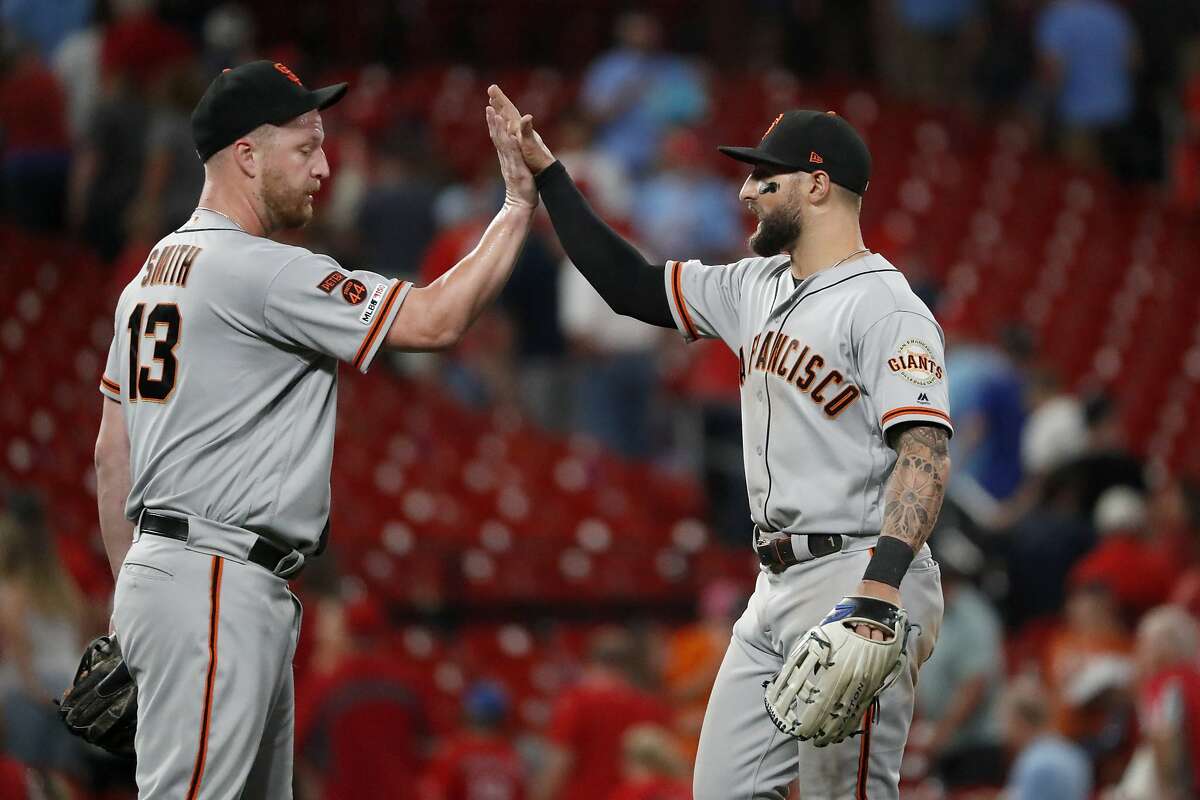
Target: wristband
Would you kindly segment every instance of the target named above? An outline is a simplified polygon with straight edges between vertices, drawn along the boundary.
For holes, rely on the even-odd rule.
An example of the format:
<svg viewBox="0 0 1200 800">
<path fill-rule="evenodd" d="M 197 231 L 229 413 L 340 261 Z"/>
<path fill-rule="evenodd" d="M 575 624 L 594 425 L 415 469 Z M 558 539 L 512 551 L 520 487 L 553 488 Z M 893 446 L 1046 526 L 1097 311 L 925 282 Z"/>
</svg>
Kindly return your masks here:
<svg viewBox="0 0 1200 800">
<path fill-rule="evenodd" d="M 913 549 L 905 542 L 893 536 L 881 536 L 875 548 L 875 552 L 864 573 L 863 579 L 885 583 L 898 589 L 902 580 L 915 556 Z"/>
</svg>

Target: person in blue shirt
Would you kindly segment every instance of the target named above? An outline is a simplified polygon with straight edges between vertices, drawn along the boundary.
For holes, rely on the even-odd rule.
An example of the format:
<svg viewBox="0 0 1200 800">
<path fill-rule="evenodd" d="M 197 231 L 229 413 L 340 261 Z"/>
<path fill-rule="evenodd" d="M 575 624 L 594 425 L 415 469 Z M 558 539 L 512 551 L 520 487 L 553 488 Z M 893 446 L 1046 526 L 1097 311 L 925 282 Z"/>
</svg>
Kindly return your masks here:
<svg viewBox="0 0 1200 800">
<path fill-rule="evenodd" d="M 1016 755 L 1006 789 L 1007 800 L 1090 800 L 1092 788 L 1092 768 L 1082 747 L 1052 730 L 1050 717 L 1053 704 L 1035 678 L 1024 676 L 1011 683 L 1002 703 L 1006 742 Z"/>
<path fill-rule="evenodd" d="M 597 126 L 597 143 L 600 148 L 620 160 L 628 171 L 636 176 L 647 171 L 659 151 L 661 140 L 669 127 L 697 121 L 706 114 L 708 106 L 707 90 L 698 71 L 683 58 L 660 49 L 660 29 L 657 20 L 643 12 L 630 12 L 619 18 L 616 25 L 617 47 L 601 56 L 589 66 L 583 78 L 581 99 L 584 110 Z"/>
<path fill-rule="evenodd" d="M 1055 0 L 1043 9 L 1036 22 L 1034 38 L 1044 83 L 1051 94 L 1050 101 L 1053 118 L 1062 128 L 1062 147 L 1064 155 L 1078 163 L 1092 165 L 1105 155 L 1106 141 L 1131 118 L 1135 104 L 1134 69 L 1140 56 L 1136 31 L 1126 11 L 1112 0 Z"/>
</svg>

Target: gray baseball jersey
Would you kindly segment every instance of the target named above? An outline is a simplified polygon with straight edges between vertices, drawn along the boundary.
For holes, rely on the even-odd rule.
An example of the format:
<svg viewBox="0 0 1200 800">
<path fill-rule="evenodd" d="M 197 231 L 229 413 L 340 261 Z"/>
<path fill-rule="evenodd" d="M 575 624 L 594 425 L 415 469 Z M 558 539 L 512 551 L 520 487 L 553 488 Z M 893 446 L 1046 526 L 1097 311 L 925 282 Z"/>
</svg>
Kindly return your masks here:
<svg viewBox="0 0 1200 800">
<path fill-rule="evenodd" d="M 884 487 L 897 456 L 886 443 L 886 430 L 904 421 L 950 426 L 943 334 L 928 309 L 913 293 L 901 273 L 879 255 L 867 253 L 798 282 L 792 277 L 788 257 L 752 258 L 727 266 L 708 266 L 695 262 L 668 262 L 664 279 L 675 323 L 686 338 L 719 337 L 740 357 L 744 457 L 752 521 L 762 530 L 798 534 L 836 533 L 853 536 L 840 552 L 809 560 L 805 536 L 789 537 L 800 562 L 779 574 L 763 569 L 746 610 L 735 626 L 706 710 L 694 773 L 696 800 L 785 800 L 789 783 L 798 776 L 804 800 L 899 797 L 900 764 L 911 720 L 917 669 L 932 652 L 942 618 L 940 572 L 927 547 L 921 549 L 900 586 L 901 600 L 915 625 L 908 665 L 869 715 L 863 736 L 819 749 L 781 735 L 764 712 L 762 693 L 798 640 L 859 583 L 881 525 Z"/>
<path fill-rule="evenodd" d="M 668 262 L 665 277 L 672 315 L 686 339 L 720 337 L 739 357 L 745 470 L 752 520 L 765 531 L 877 535 L 881 524 L 884 484 L 897 456 L 886 442 L 885 431 L 901 422 L 927 422 L 951 428 L 942 331 L 925 305 L 912 291 L 902 274 L 881 255 L 870 253 L 797 282 L 786 256 L 747 259 L 728 266 L 707 266 L 695 261 Z"/>
<path fill-rule="evenodd" d="M 291 667 L 302 611 L 285 578 L 246 559 L 255 534 L 309 553 L 317 549 L 327 522 L 339 359 L 365 372 L 381 345 L 411 286 L 365 270 L 345 270 L 330 258 L 245 233 L 225 216 L 200 208 L 184 227 L 160 241 L 118 301 L 113 340 L 100 390 L 107 398 L 120 402 L 129 433 L 132 488 L 124 511 L 138 526 L 116 582 L 113 622 L 139 693 L 136 776 L 141 798 L 290 798 L 295 703 Z M 187 542 L 143 532 L 142 510 L 189 519 Z"/>
<path fill-rule="evenodd" d="M 310 554 L 316 547 L 328 520 L 336 402 L 337 360 L 367 371 L 412 285 L 363 270 L 346 270 L 329 257 L 245 233 L 224 215 L 198 208 L 188 224 L 157 243 L 139 274 L 124 290 L 117 305 L 114 334 L 99 391 L 122 404 L 131 444 L 132 487 L 125 514 L 134 521 L 145 507 L 245 528 Z"/>
</svg>

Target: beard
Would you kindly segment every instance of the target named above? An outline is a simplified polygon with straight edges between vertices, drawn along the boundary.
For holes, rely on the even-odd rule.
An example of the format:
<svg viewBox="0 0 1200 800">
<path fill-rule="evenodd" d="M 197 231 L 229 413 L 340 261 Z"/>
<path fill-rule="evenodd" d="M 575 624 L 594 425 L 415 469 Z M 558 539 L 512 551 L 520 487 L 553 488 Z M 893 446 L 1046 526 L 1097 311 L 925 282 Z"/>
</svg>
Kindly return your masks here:
<svg viewBox="0 0 1200 800">
<path fill-rule="evenodd" d="M 275 229 L 292 229 L 304 227 L 313 217 L 313 209 L 308 200 L 309 192 L 304 189 L 297 189 L 289 185 L 280 172 L 269 170 L 264 173 L 262 197 L 268 215 Z"/>
<path fill-rule="evenodd" d="M 781 209 L 762 218 L 756 230 L 749 240 L 749 245 L 753 252 L 760 256 L 769 258 L 788 250 L 792 249 L 802 234 L 802 223 L 798 213 Z"/>
</svg>

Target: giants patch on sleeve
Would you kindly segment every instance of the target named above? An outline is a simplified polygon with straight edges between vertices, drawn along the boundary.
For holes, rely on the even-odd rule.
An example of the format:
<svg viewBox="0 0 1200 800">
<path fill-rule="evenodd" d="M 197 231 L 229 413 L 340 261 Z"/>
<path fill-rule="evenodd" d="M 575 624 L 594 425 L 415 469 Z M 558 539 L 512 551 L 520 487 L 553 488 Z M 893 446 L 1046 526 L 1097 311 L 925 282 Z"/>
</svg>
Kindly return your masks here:
<svg viewBox="0 0 1200 800">
<path fill-rule="evenodd" d="M 941 381 L 944 376 L 943 367 L 935 360 L 932 347 L 916 338 L 908 340 L 901 344 L 896 355 L 888 359 L 887 363 L 890 370 L 916 385 L 927 386 Z"/>
<path fill-rule="evenodd" d="M 335 270 L 325 277 L 317 286 L 319 290 L 327 294 L 331 294 L 334 289 L 347 277 L 342 273 Z"/>
</svg>

